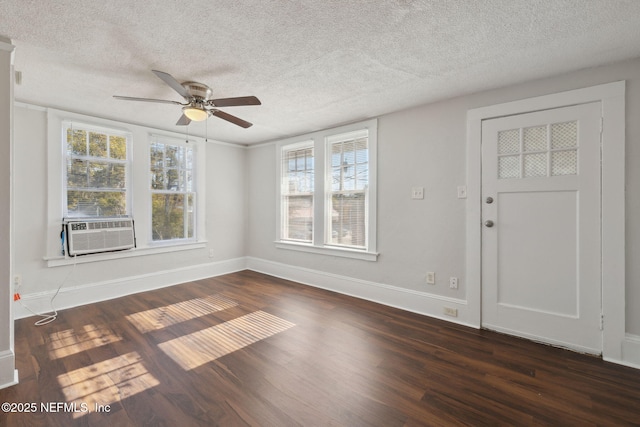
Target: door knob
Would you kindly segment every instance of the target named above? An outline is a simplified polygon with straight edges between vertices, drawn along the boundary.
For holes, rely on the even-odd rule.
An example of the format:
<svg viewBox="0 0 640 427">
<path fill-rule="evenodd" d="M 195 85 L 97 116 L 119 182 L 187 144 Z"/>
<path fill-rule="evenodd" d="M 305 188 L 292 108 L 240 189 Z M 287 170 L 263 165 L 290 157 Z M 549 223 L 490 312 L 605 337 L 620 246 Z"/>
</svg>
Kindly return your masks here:
<svg viewBox="0 0 640 427">
<path fill-rule="evenodd" d="M 493 203 L 494 199 L 491 197 L 487 197 L 486 199 L 486 203 L 489 204 Z"/>
<path fill-rule="evenodd" d="M 488 220 L 486 221 L 485 221 L 484 225 L 489 228 L 493 227 L 494 223 L 492 220 Z"/>
</svg>

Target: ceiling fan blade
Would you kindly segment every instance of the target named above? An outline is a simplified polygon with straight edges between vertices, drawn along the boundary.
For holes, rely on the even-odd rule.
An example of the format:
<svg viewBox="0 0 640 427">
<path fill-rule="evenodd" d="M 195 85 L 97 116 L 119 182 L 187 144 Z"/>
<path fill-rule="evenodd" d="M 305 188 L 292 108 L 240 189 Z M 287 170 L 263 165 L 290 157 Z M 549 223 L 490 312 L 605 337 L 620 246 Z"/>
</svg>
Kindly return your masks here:
<svg viewBox="0 0 640 427">
<path fill-rule="evenodd" d="M 180 118 L 176 123 L 177 126 L 183 126 L 190 125 L 188 124 L 192 121 L 184 114 L 182 114 L 182 115 Z"/>
<path fill-rule="evenodd" d="M 209 100 L 208 103 L 210 106 L 219 107 L 240 106 L 251 105 L 261 105 L 260 101 L 257 97 L 253 96 L 246 96 L 242 97 L 225 98 Z"/>
<path fill-rule="evenodd" d="M 156 99 L 146 98 L 131 97 L 125 96 L 120 96 L 114 95 L 113 97 L 117 99 L 123 100 L 134 101 L 150 102 L 159 103 L 164 103 L 182 105 L 186 105 L 177 101 L 167 100 Z"/>
<path fill-rule="evenodd" d="M 153 73 L 182 96 L 182 97 L 186 99 L 190 99 L 190 94 L 174 77 L 167 73 L 160 71 L 156 70 L 152 70 Z"/>
<path fill-rule="evenodd" d="M 252 123 L 243 120 L 237 117 L 222 111 L 214 109 L 208 110 L 211 114 L 229 122 L 237 125 L 244 128 L 248 128 L 252 126 Z"/>
</svg>

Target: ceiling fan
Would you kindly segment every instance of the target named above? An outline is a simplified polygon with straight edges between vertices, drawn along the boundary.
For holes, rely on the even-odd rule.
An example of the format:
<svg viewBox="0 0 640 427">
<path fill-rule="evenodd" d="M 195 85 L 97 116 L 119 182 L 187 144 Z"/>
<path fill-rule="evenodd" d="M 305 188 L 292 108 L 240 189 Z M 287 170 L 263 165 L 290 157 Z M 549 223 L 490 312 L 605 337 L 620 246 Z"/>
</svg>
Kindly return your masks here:
<svg viewBox="0 0 640 427">
<path fill-rule="evenodd" d="M 207 119 L 209 115 L 215 116 L 246 129 L 253 124 L 225 112 L 217 109 L 217 107 L 223 107 L 257 105 L 261 105 L 260 100 L 254 96 L 249 96 L 229 98 L 211 99 L 212 91 L 207 85 L 201 83 L 190 81 L 179 83 L 174 77 L 167 73 L 156 70 L 151 71 L 184 98 L 185 102 L 167 100 L 121 96 L 114 95 L 114 98 L 124 100 L 175 104 L 183 106 L 182 111 L 182 115 L 175 125 L 187 125 L 192 121 L 202 121 Z"/>
</svg>

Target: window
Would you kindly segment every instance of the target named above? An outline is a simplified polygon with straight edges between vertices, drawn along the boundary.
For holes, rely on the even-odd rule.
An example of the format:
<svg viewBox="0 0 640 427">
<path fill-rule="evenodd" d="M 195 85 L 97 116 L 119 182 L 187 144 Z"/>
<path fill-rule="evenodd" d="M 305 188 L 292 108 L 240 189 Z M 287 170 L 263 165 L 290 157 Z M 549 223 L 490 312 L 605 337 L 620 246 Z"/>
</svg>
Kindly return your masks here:
<svg viewBox="0 0 640 427">
<path fill-rule="evenodd" d="M 282 153 L 282 208 L 283 216 L 282 239 L 287 240 L 311 243 L 313 239 L 313 204 L 314 182 L 314 158 L 313 141 L 286 147 Z"/>
<path fill-rule="evenodd" d="M 177 140 L 164 140 L 157 137 L 153 137 L 150 148 L 151 225 L 153 242 L 162 242 L 178 240 L 190 240 L 195 239 L 196 213 L 195 170 L 195 151 L 192 145 L 184 144 Z"/>
<path fill-rule="evenodd" d="M 124 216 L 130 214 L 129 189 L 129 142 L 130 138 L 128 134 L 109 129 L 93 127 L 66 122 L 63 125 L 64 132 L 65 158 L 66 166 L 65 171 L 64 212 L 64 217 L 111 217 Z"/>
<path fill-rule="evenodd" d="M 279 231 L 276 247 L 371 260 L 376 260 L 375 243 L 376 194 L 375 190 L 376 170 L 377 121 L 373 120 L 367 122 L 315 133 L 295 140 L 286 140 L 279 144 L 279 172 L 280 176 Z"/>
<path fill-rule="evenodd" d="M 329 204 L 327 212 L 327 222 L 329 233 L 326 242 L 333 245 L 365 249 L 367 234 L 367 203 L 369 183 L 369 164 L 368 131 L 364 130 L 352 133 L 333 136 L 327 138 L 328 165 L 330 180 L 330 186 L 327 199 Z"/>
<path fill-rule="evenodd" d="M 109 220 L 122 217 L 135 218 L 136 250 L 88 256 L 82 262 L 91 262 L 117 258 L 204 248 L 207 241 L 203 196 L 206 192 L 206 144 L 204 139 L 192 137 L 186 142 L 183 135 L 171 132 L 153 133 L 154 129 L 48 108 L 46 112 L 47 120 L 47 163 L 46 172 L 47 204 L 46 263 L 50 267 L 75 263 L 61 249 L 60 222 L 81 219 Z"/>
</svg>

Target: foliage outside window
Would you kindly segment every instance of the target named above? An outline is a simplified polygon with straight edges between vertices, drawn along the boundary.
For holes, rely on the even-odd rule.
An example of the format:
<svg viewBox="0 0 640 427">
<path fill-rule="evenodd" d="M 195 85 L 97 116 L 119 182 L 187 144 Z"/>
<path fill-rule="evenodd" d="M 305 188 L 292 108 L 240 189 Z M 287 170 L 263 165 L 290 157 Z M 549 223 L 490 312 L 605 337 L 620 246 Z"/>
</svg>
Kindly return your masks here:
<svg viewBox="0 0 640 427">
<path fill-rule="evenodd" d="M 195 175 L 194 171 L 195 157 L 194 149 L 190 146 L 165 142 L 156 139 L 150 145 L 150 183 L 152 216 L 151 220 L 152 234 L 152 241 L 156 242 L 193 239 L 195 235 L 195 216 L 196 208 Z"/>
<path fill-rule="evenodd" d="M 66 152 L 66 160 L 65 179 L 66 183 L 65 204 L 65 217 L 112 217 L 129 215 L 128 196 L 128 172 L 129 166 L 128 137 L 124 134 L 106 129 L 99 129 L 67 123 L 63 126 Z"/>
<path fill-rule="evenodd" d="M 282 151 L 282 214 L 283 222 L 281 239 L 310 243 L 313 239 L 313 203 L 314 181 L 314 148 L 307 143 L 286 148 Z"/>
</svg>

